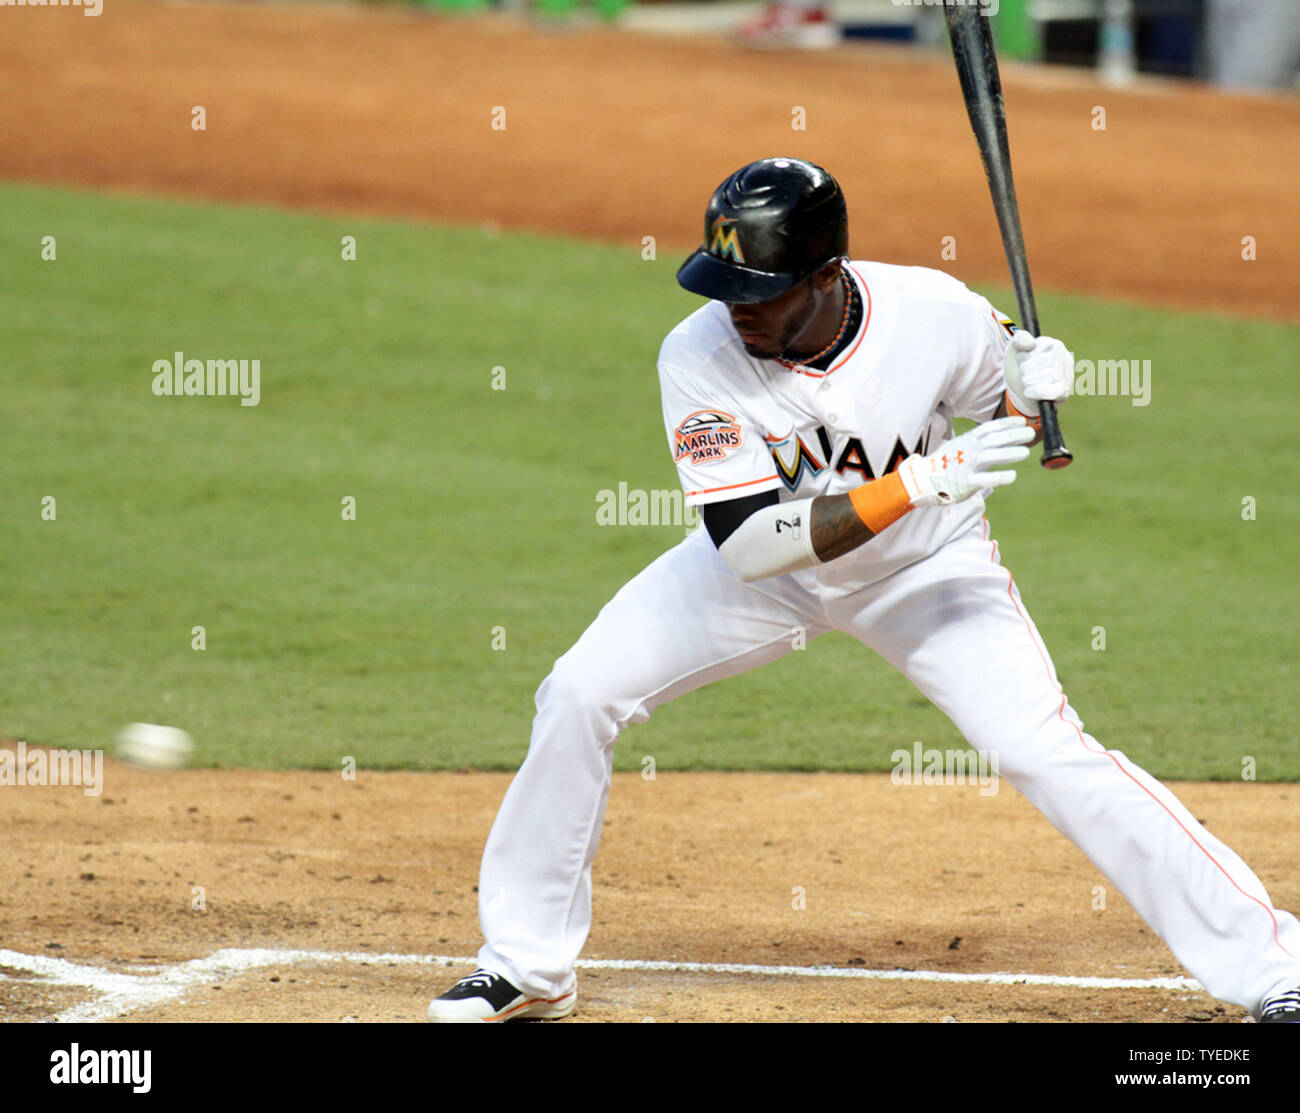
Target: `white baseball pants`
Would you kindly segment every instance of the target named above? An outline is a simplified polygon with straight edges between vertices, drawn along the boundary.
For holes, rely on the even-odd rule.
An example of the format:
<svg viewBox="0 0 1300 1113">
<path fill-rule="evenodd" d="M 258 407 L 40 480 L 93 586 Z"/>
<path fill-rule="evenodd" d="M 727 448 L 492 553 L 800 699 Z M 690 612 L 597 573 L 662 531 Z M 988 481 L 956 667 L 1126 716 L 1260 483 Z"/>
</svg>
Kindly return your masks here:
<svg viewBox="0 0 1300 1113">
<path fill-rule="evenodd" d="M 1088 856 L 1212 996 L 1257 1012 L 1263 998 L 1300 985 L 1300 921 L 1273 907 L 1262 883 L 1233 851 L 1200 825 L 1170 791 L 1117 751 L 1107 750 L 1086 732 L 1062 691 L 1047 652 L 982 521 L 926 558 L 848 596 L 808 591 L 789 574 L 746 585 L 737 579 L 701 528 L 623 586 L 538 689 L 530 749 L 501 806 L 486 846 L 480 874 L 479 911 L 485 941 L 477 959 L 533 997 L 559 997 L 575 984 L 574 966 L 591 927 L 591 872 L 610 789 L 614 743 L 627 723 L 645 721 L 657 706 L 698 687 L 778 659 L 793 649 L 796 626 L 810 638 L 838 628 L 881 654 L 951 719 L 973 748 L 997 754 L 998 771 Z"/>
</svg>

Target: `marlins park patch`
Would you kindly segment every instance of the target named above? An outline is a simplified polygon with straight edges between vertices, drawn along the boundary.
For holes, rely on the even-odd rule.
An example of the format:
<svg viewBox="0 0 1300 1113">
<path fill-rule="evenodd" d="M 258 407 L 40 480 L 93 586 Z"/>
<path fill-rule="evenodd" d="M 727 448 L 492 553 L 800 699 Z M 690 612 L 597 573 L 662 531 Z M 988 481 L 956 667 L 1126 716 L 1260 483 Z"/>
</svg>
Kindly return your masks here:
<svg viewBox="0 0 1300 1113">
<path fill-rule="evenodd" d="M 674 431 L 674 459 L 679 462 L 689 457 L 691 463 L 695 465 L 708 464 L 725 458 L 730 452 L 739 447 L 742 441 L 741 431 L 733 415 L 718 411 L 698 411 L 685 418 Z"/>
</svg>

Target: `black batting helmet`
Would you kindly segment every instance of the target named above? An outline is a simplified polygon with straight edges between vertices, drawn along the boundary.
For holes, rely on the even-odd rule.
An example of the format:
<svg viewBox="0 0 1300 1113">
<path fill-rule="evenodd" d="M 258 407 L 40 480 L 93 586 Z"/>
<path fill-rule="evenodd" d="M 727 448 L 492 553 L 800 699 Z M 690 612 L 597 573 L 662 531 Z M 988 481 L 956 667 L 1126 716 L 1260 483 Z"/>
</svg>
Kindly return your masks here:
<svg viewBox="0 0 1300 1113">
<path fill-rule="evenodd" d="M 679 284 L 688 291 L 713 299 L 733 303 L 765 302 L 777 297 L 830 262 L 847 254 L 847 213 L 843 193 L 831 174 L 810 162 L 788 158 L 768 158 L 751 163 L 732 174 L 715 191 L 706 210 L 703 245 L 685 261 L 676 274 Z"/>
</svg>

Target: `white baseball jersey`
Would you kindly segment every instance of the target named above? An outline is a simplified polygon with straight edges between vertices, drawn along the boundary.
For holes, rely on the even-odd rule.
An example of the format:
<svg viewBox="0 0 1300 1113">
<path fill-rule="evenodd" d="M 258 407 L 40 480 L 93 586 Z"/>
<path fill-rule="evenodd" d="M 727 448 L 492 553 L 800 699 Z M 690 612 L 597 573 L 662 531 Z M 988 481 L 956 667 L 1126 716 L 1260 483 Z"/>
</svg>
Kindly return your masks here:
<svg viewBox="0 0 1300 1113">
<path fill-rule="evenodd" d="M 687 692 L 778 660 L 825 632 L 842 631 L 888 661 L 946 714 L 976 750 L 996 756 L 1003 776 L 1084 852 L 1213 995 L 1255 1010 L 1270 994 L 1300 986 L 1300 920 L 1273 907 L 1261 880 L 1162 785 L 1088 733 L 1065 697 L 1048 653 L 991 536 L 978 497 L 947 508 L 917 509 L 854 551 L 818 567 L 742 582 L 703 529 L 694 531 L 623 585 L 538 689 L 529 754 L 506 795 L 484 850 L 478 909 L 485 939 L 477 961 L 533 997 L 554 1000 L 576 992 L 575 964 L 592 924 L 592 870 L 609 796 L 615 743 L 624 728 Z M 844 492 L 947 438 L 952 417 L 990 418 L 1003 392 L 1002 355 L 1010 328 L 985 300 L 935 270 L 853 262 L 863 304 L 861 328 L 827 372 L 794 369 L 746 355 L 724 305 L 711 302 L 677 327 L 663 345 L 660 362 L 665 422 L 690 505 L 776 490 L 784 500 Z M 859 692 L 860 711 L 870 715 L 873 701 Z"/>
<path fill-rule="evenodd" d="M 954 416 L 986 421 L 995 412 L 1005 388 L 1001 362 L 1012 324 L 985 300 L 943 271 L 855 261 L 846 267 L 864 305 L 858 330 L 826 372 L 748 356 L 723 304 L 712 300 L 677 326 L 662 344 L 659 361 L 664 421 L 688 505 L 697 506 L 775 490 L 783 501 L 844 493 L 895 468 L 907 455 L 930 452 L 951 435 Z M 982 495 L 952 506 L 914 511 L 864 546 L 828 564 L 799 573 L 809 586 L 854 588 L 878 580 L 931 553 L 979 520 L 985 509 Z"/>
</svg>

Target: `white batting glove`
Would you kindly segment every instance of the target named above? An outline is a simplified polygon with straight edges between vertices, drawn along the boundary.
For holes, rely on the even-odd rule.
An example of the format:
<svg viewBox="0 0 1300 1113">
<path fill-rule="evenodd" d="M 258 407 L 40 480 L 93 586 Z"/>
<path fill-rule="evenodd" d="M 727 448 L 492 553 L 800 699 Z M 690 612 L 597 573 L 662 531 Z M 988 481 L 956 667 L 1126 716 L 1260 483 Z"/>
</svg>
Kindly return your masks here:
<svg viewBox="0 0 1300 1113">
<path fill-rule="evenodd" d="M 1003 368 L 1011 402 L 1021 414 L 1039 415 L 1038 401 L 1047 400 L 1060 405 L 1071 393 L 1074 371 L 1074 356 L 1061 341 L 1050 337 L 1035 337 L 1023 330 L 1017 330 L 1005 350 Z"/>
<path fill-rule="evenodd" d="M 985 423 L 943 444 L 928 457 L 913 455 L 900 464 L 898 471 L 914 507 L 949 505 L 967 499 L 982 489 L 1007 485 L 1015 481 L 1017 473 L 1004 467 L 1022 461 L 1030 455 L 1028 445 L 1037 435 L 1022 416 L 1010 416 Z"/>
</svg>

